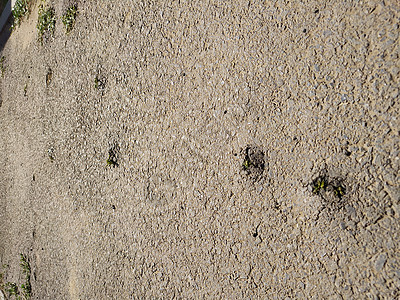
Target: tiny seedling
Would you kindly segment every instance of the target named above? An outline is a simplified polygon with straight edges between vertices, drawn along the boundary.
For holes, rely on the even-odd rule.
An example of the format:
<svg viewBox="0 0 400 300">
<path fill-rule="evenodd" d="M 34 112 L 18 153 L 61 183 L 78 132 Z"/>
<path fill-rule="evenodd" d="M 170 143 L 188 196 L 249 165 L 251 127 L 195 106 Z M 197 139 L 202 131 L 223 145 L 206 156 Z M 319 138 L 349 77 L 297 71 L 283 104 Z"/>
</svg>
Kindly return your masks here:
<svg viewBox="0 0 400 300">
<path fill-rule="evenodd" d="M 46 32 L 49 32 L 50 34 L 54 34 L 55 26 L 56 21 L 54 8 L 50 7 L 46 7 L 41 4 L 39 8 L 38 17 L 37 27 L 38 31 L 38 39 L 43 45 L 43 38 Z"/>
<path fill-rule="evenodd" d="M 337 185 L 339 186 L 333 186 L 333 190 L 335 195 L 336 196 L 341 200 L 345 194 L 345 187 L 341 185 Z"/>
<path fill-rule="evenodd" d="M 24 87 L 24 95 L 26 98 L 27 94 L 27 84 L 25 84 Z"/>
<path fill-rule="evenodd" d="M 333 205 L 337 208 L 343 205 L 342 199 L 346 193 L 346 188 L 344 184 L 343 185 L 343 180 L 339 178 L 331 177 L 325 175 L 321 175 L 315 179 L 311 184 L 313 194 L 320 196 L 324 201 L 324 203 Z"/>
<path fill-rule="evenodd" d="M 48 157 L 49 157 L 51 162 L 54 162 L 55 158 L 54 148 L 49 148 L 47 152 L 48 153 Z"/>
<path fill-rule="evenodd" d="M 263 178 L 263 174 L 265 167 L 265 159 L 264 152 L 260 148 L 256 146 L 252 146 L 248 145 L 246 148 L 242 149 L 241 152 L 243 156 L 243 160 L 241 165 L 241 169 L 245 172 L 246 178 L 254 182 L 261 180 Z"/>
<path fill-rule="evenodd" d="M 66 12 L 61 18 L 61 19 L 63 23 L 67 34 L 70 33 L 74 26 L 77 13 L 77 6 L 75 5 L 73 5 L 69 7 Z"/>
<path fill-rule="evenodd" d="M 95 79 L 94 83 L 95 81 L 95 89 L 98 89 L 99 87 L 100 81 L 98 77 L 96 75 Z"/>
<path fill-rule="evenodd" d="M 13 19 L 13 23 L 11 26 L 11 31 L 14 31 L 19 25 L 20 27 L 21 22 L 24 17 L 29 11 L 28 5 L 28 1 L 26 0 L 17 0 L 14 5 L 13 9 L 12 10 Z"/>
<path fill-rule="evenodd" d="M 30 279 L 31 275 L 31 270 L 29 262 L 27 256 L 23 254 L 20 254 L 20 265 L 22 272 L 25 276 L 25 281 L 20 287 L 22 291 L 21 292 L 18 286 L 15 282 L 8 282 L 4 283 L 4 277 L 3 273 L 0 273 L 0 290 L 8 294 L 8 297 L 10 300 L 13 295 L 13 298 L 19 300 L 27 300 L 31 299 L 32 292 Z M 2 267 L 5 268 L 5 266 Z"/>
<path fill-rule="evenodd" d="M 105 82 L 104 80 L 99 78 L 99 76 L 96 76 L 94 82 L 95 89 L 102 90 L 105 88 Z"/>
<path fill-rule="evenodd" d="M 115 147 L 114 147 L 110 149 L 108 153 L 109 153 L 109 156 L 107 160 L 106 161 L 107 165 L 110 166 L 114 167 L 118 167 L 117 156 Z"/>
<path fill-rule="evenodd" d="M 49 86 L 51 82 L 53 77 L 53 73 L 51 68 L 49 68 L 46 75 L 46 86 Z"/>
<path fill-rule="evenodd" d="M 17 284 L 12 282 L 7 282 L 5 285 L 5 289 L 9 296 L 9 297 L 14 296 L 16 296 L 18 299 L 19 291 Z"/>
<path fill-rule="evenodd" d="M 327 183 L 325 177 L 318 177 L 313 183 L 313 193 L 319 195 L 321 191 L 326 189 Z"/>
<path fill-rule="evenodd" d="M 114 160 L 112 158 L 108 158 L 106 162 L 107 162 L 107 165 L 115 167 L 116 166 L 118 166 L 118 163 Z"/>
<path fill-rule="evenodd" d="M 21 253 L 20 256 L 20 265 L 22 269 L 22 271 L 25 276 L 25 283 L 23 284 L 21 284 L 22 293 L 23 293 L 25 299 L 30 299 L 32 290 L 31 289 L 31 284 L 30 280 L 31 274 L 31 270 L 30 265 L 26 256 L 27 255 L 25 255 Z"/>
<path fill-rule="evenodd" d="M 253 164 L 249 157 L 247 155 L 244 159 L 243 164 L 242 162 L 242 167 L 244 171 L 247 171 L 252 165 L 253 167 Z"/>
<path fill-rule="evenodd" d="M 0 59 L 0 64 L 1 76 L 4 77 L 5 69 L 6 69 L 4 65 L 5 59 L 5 58 L 3 55 Z"/>
</svg>

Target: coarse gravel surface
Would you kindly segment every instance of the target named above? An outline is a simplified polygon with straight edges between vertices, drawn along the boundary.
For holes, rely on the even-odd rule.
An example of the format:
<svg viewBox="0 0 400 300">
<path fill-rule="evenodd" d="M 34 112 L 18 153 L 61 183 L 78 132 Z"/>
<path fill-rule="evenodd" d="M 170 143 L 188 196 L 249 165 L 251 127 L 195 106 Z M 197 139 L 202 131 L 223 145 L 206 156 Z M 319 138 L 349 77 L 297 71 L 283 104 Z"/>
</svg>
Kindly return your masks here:
<svg viewBox="0 0 400 300">
<path fill-rule="evenodd" d="M 46 34 L 42 45 L 37 39 L 36 24 L 40 0 L 33 5 L 31 14 L 11 36 L 3 50 L 4 73 L 0 80 L 0 260 L 4 282 L 24 283 L 19 262 L 21 252 L 28 258 L 31 270 L 32 299 L 196 299 L 200 298 L 247 299 L 399 299 L 400 295 L 400 154 L 400 75 L 400 4 L 397 0 L 373 1 L 110 1 L 51 1 L 47 4 L 54 8 L 57 19 L 54 35 Z M 66 35 L 60 17 L 73 2 L 77 4 L 78 14 L 72 31 Z"/>
</svg>

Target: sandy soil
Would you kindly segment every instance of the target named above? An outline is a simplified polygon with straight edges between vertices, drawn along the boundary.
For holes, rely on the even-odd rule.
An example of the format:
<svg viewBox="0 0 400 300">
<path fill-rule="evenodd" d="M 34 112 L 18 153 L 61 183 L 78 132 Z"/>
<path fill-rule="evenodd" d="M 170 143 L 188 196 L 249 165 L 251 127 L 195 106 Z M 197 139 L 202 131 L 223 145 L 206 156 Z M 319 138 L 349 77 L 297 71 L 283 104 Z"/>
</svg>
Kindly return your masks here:
<svg viewBox="0 0 400 300">
<path fill-rule="evenodd" d="M 78 2 L 79 13 L 74 30 L 66 36 L 60 18 L 70 1 L 51 1 L 58 17 L 54 36 L 41 45 L 36 39 L 34 14 L 12 35 L 3 51 L 5 72 L 0 81 L 0 263 L 5 265 L 4 280 L 21 284 L 24 279 L 19 266 L 19 253 L 27 254 L 31 267 L 32 299 L 39 299 L 249 298 L 278 299 L 300 298 L 333 299 L 398 299 L 400 295 L 400 245 L 399 132 L 400 5 L 398 1 L 176 1 L 82 1 Z M 316 178 L 324 178 L 324 187 L 317 193 Z M 119 166 L 107 165 L 108 158 Z"/>
</svg>

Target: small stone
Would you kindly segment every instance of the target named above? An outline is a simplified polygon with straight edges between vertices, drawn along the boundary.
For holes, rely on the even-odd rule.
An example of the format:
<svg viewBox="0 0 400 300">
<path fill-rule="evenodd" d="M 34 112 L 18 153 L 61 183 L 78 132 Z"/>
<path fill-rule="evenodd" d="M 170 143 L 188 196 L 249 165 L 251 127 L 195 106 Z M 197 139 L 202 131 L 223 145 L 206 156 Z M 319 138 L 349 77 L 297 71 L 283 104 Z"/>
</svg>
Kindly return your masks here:
<svg viewBox="0 0 400 300">
<path fill-rule="evenodd" d="M 380 272 L 383 268 L 385 264 L 387 259 L 387 255 L 384 253 L 385 254 L 380 254 L 377 259 L 375 263 L 375 267 L 376 271 Z"/>
</svg>

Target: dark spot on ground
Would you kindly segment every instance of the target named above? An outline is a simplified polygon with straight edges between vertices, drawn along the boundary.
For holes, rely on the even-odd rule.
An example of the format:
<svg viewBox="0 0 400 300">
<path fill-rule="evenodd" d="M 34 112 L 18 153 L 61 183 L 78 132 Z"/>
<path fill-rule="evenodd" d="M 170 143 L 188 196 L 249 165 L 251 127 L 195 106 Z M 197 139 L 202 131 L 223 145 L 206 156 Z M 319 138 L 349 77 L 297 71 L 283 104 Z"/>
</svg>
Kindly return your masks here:
<svg viewBox="0 0 400 300">
<path fill-rule="evenodd" d="M 243 155 L 242 170 L 244 171 L 248 178 L 257 181 L 262 177 L 264 171 L 265 165 L 264 157 L 264 153 L 262 150 L 255 146 L 248 146 L 243 150 L 241 151 Z"/>
<path fill-rule="evenodd" d="M 326 171 L 324 171 L 314 179 L 310 185 L 312 190 L 313 194 L 318 195 L 321 199 L 324 206 L 328 206 L 335 209 L 339 209 L 343 207 L 345 203 L 344 198 L 346 194 L 346 186 L 344 178 L 329 176 Z"/>
</svg>

